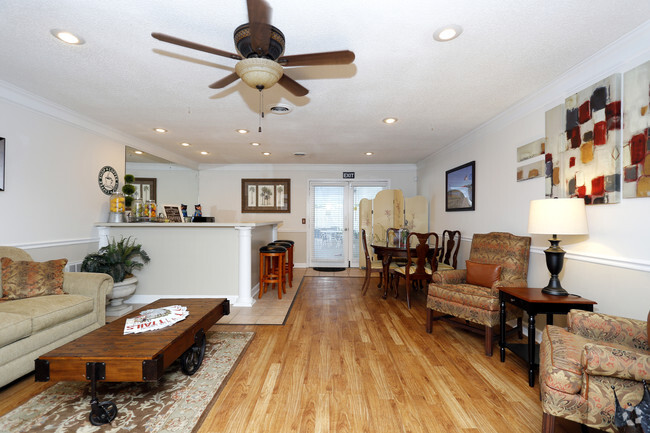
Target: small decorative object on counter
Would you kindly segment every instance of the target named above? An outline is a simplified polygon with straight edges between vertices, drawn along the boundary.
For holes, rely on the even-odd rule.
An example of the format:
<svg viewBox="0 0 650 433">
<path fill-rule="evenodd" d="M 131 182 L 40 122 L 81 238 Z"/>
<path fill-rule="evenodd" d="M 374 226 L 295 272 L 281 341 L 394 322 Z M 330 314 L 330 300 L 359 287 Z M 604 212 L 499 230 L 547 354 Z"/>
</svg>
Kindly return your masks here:
<svg viewBox="0 0 650 433">
<path fill-rule="evenodd" d="M 132 203 L 134 199 L 133 194 L 135 193 L 136 189 L 133 183 L 135 180 L 134 176 L 130 174 L 127 174 L 124 176 L 125 184 L 122 188 L 122 192 L 124 193 L 125 199 L 125 204 L 127 208 L 132 208 Z"/>
<path fill-rule="evenodd" d="M 144 214 L 145 212 L 143 200 L 138 198 L 133 200 L 131 206 L 132 216 L 135 220 L 136 222 L 141 220 L 145 215 Z"/>
<path fill-rule="evenodd" d="M 125 221 L 125 199 L 124 195 L 120 192 L 113 192 L 110 197 L 110 210 L 108 222 L 111 223 L 120 223 Z"/>
<path fill-rule="evenodd" d="M 202 216 L 202 213 L 201 204 L 197 204 L 196 206 L 195 204 L 195 209 L 194 216 L 197 217 L 197 216 L 200 217 Z"/>
<path fill-rule="evenodd" d="M 154 219 L 157 217 L 156 207 L 156 204 L 154 200 L 147 200 L 146 204 L 145 205 L 145 215 L 143 216 Z"/>
<path fill-rule="evenodd" d="M 188 217 L 187 212 L 187 205 L 185 204 L 181 204 L 181 210 L 183 218 Z"/>
</svg>

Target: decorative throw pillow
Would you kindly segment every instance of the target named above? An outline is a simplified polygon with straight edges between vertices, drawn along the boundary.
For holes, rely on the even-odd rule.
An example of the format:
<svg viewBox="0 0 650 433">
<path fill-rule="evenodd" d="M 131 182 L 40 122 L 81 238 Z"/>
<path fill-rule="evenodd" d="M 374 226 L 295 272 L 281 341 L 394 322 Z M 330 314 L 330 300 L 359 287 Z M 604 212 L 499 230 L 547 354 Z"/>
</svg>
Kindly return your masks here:
<svg viewBox="0 0 650 433">
<path fill-rule="evenodd" d="M 467 284 L 471 284 L 491 288 L 495 282 L 499 281 L 501 272 L 501 265 L 479 263 L 468 260 L 466 260 L 466 267 L 467 273 L 466 280 Z"/>
<path fill-rule="evenodd" d="M 5 257 L 1 258 L 2 275 L 2 299 L 9 300 L 40 296 L 64 294 L 63 287 L 63 269 L 67 263 L 67 259 L 61 259 L 44 262 L 22 261 L 14 261 Z"/>
</svg>

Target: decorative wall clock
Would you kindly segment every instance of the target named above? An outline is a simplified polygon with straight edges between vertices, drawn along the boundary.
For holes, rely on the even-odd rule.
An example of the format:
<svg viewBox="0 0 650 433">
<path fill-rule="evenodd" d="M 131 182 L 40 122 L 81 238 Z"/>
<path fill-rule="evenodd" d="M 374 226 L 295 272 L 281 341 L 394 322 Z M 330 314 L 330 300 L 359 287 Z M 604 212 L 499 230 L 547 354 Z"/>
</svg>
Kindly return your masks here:
<svg viewBox="0 0 650 433">
<path fill-rule="evenodd" d="M 98 177 L 98 182 L 100 188 L 104 194 L 109 195 L 118 190 L 119 182 L 118 174 L 114 168 L 110 166 L 105 166 L 100 169 Z"/>
</svg>

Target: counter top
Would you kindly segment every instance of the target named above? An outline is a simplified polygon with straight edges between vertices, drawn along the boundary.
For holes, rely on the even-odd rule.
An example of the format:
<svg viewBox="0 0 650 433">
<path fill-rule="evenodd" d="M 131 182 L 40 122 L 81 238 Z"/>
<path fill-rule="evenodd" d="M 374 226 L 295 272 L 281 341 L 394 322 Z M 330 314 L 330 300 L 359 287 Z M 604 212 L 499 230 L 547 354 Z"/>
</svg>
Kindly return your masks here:
<svg viewBox="0 0 650 433">
<path fill-rule="evenodd" d="M 216 228 L 243 227 L 258 227 L 283 224 L 281 221 L 274 221 L 270 222 L 256 222 L 254 223 L 248 222 L 215 223 L 169 223 L 149 222 L 127 223 L 108 223 L 98 222 L 93 225 L 99 227 L 137 227 L 141 228 L 154 227 L 167 227 L 180 228 L 184 227 L 191 228 Z"/>
</svg>

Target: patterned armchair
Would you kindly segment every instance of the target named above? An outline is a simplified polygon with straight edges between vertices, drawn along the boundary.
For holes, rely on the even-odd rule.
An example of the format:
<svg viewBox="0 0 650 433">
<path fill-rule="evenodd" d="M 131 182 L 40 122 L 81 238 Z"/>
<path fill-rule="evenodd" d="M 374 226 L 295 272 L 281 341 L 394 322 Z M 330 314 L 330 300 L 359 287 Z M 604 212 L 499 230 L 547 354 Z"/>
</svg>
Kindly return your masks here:
<svg viewBox="0 0 650 433">
<path fill-rule="evenodd" d="M 492 348 L 495 337 L 494 329 L 500 322 L 499 299 L 499 287 L 527 287 L 527 273 L 531 241 L 531 237 L 523 237 L 501 232 L 493 232 L 485 234 L 474 234 L 467 269 L 438 271 L 433 274 L 433 281 L 429 286 L 427 301 L 427 332 L 431 333 L 434 320 L 452 317 L 464 319 L 466 324 L 453 322 L 472 331 L 485 332 L 485 356 L 492 356 Z M 511 305 L 507 305 L 506 320 L 517 319 L 518 327 L 521 334 L 522 310 Z M 476 276 L 482 277 L 488 267 L 492 278 L 476 278 Z M 470 322 L 485 327 L 480 329 L 470 325 Z M 434 317 L 434 311 L 442 313 L 442 317 Z M 467 273 L 471 265 L 470 274 Z M 482 268 L 480 271 L 473 271 Z"/>
<path fill-rule="evenodd" d="M 642 379 L 650 380 L 650 354 L 648 342 L 648 324 L 643 321 L 572 309 L 567 316 L 568 330 L 548 324 L 543 333 L 540 349 L 540 389 L 543 412 L 543 433 L 554 433 L 555 417 L 561 417 L 592 427 L 611 432 L 619 431 L 613 426 L 615 409 L 613 385 L 622 408 L 630 404 L 636 407 L 643 395 Z"/>
</svg>

